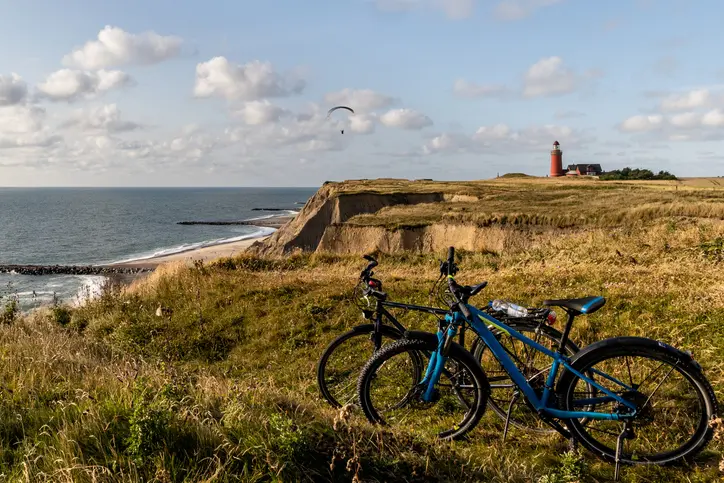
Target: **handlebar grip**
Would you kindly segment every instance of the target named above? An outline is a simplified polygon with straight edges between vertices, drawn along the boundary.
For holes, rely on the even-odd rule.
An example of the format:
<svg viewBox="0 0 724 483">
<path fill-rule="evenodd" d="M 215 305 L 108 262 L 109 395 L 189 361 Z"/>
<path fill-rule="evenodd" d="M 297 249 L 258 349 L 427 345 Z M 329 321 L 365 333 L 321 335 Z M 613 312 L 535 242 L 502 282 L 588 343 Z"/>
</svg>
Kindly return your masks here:
<svg viewBox="0 0 724 483">
<path fill-rule="evenodd" d="M 448 259 L 447 257 L 448 265 L 448 270 L 450 270 L 450 268 L 454 262 L 454 258 L 455 248 L 451 246 L 448 250 Z"/>
</svg>

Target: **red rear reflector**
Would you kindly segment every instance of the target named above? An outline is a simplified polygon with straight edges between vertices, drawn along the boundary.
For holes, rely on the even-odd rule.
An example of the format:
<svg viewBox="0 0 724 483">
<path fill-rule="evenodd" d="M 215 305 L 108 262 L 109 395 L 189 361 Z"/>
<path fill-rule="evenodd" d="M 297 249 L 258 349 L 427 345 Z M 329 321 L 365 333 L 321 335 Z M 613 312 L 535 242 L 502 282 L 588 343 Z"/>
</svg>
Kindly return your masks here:
<svg viewBox="0 0 724 483">
<path fill-rule="evenodd" d="M 547 316 L 547 323 L 550 325 L 556 324 L 555 323 L 557 319 L 557 314 L 554 312 L 556 311 L 551 311 Z"/>
</svg>

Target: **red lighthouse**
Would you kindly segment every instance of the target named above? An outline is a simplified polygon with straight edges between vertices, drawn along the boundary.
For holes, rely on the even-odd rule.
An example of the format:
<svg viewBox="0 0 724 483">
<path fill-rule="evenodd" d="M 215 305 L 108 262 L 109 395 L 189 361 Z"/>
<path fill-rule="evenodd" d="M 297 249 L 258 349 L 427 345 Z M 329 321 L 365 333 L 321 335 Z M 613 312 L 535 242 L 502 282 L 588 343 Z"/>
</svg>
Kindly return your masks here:
<svg viewBox="0 0 724 483">
<path fill-rule="evenodd" d="M 560 149 L 558 140 L 553 143 L 553 148 L 551 152 L 551 156 L 550 177 L 555 177 L 564 176 L 563 168 L 562 163 L 562 152 Z"/>
</svg>

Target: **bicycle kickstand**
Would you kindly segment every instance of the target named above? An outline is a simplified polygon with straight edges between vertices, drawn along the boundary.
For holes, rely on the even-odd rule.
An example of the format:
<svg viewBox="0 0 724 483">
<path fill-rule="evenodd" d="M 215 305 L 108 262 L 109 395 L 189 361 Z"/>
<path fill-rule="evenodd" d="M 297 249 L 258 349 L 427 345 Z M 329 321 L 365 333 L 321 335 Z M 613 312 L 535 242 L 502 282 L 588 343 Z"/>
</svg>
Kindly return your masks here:
<svg viewBox="0 0 724 483">
<path fill-rule="evenodd" d="M 516 390 L 513 395 L 506 413 L 506 417 L 503 435 L 502 438 L 503 444 L 506 440 L 507 434 L 508 433 L 510 416 L 512 411 L 512 408 L 518 398 L 520 393 Z"/>
<path fill-rule="evenodd" d="M 615 464 L 614 481 L 619 481 L 620 473 L 620 465 L 621 455 L 623 451 L 623 443 L 624 439 L 631 439 L 634 437 L 633 432 L 630 421 L 626 420 L 624 423 L 624 427 L 617 439 L 615 460 Z"/>
</svg>

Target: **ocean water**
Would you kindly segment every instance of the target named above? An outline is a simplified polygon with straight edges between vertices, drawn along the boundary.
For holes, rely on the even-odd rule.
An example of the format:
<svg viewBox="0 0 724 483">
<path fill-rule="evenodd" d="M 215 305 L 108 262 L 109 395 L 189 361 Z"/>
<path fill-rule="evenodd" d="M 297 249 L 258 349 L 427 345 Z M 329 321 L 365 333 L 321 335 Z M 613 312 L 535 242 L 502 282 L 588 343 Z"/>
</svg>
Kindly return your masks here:
<svg viewBox="0 0 724 483">
<path fill-rule="evenodd" d="M 251 220 L 279 215 L 285 212 L 252 211 L 253 208 L 279 208 L 290 212 L 299 210 L 316 188 L 23 188 L 0 188 L 0 264 L 66 264 L 89 265 L 143 259 L 231 241 L 253 238 L 269 234 L 274 229 L 240 225 L 177 225 L 178 221 L 214 221 Z M 16 294 L 25 308 L 47 303 L 55 298 L 65 301 L 74 301 L 98 289 L 103 277 L 81 276 L 31 276 L 0 274 L 0 302 Z"/>
</svg>

